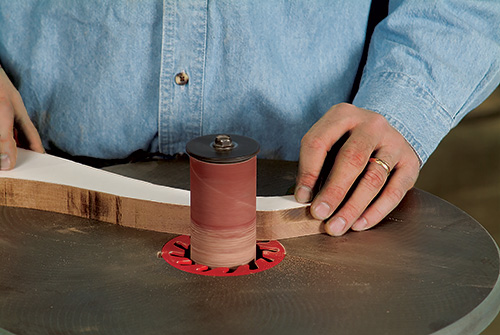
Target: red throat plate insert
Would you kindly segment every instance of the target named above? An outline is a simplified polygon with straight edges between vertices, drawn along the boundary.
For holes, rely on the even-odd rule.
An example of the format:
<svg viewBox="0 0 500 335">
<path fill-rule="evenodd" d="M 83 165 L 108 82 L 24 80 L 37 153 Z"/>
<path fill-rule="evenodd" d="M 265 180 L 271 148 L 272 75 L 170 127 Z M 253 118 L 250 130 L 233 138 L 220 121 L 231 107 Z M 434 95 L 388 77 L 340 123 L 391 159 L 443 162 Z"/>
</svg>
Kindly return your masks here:
<svg viewBox="0 0 500 335">
<path fill-rule="evenodd" d="M 168 263 L 174 267 L 183 271 L 200 275 L 217 276 L 235 276 L 246 275 L 261 272 L 277 265 L 284 259 L 286 252 L 282 244 L 277 241 L 261 241 L 256 243 L 256 260 L 244 265 L 233 268 L 223 267 L 211 268 L 205 265 L 194 263 L 190 257 L 190 237 L 186 235 L 182 235 L 176 237 L 165 244 L 162 249 L 160 256 Z"/>
</svg>

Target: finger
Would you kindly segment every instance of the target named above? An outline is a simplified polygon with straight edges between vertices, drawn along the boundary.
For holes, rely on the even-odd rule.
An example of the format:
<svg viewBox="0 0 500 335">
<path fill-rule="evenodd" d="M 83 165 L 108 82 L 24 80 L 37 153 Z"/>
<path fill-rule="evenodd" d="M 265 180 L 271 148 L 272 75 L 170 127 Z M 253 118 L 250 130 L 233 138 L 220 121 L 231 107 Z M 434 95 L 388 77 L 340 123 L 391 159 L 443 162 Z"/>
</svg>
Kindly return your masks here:
<svg viewBox="0 0 500 335">
<path fill-rule="evenodd" d="M 323 220 L 327 219 L 339 205 L 345 197 L 347 193 L 358 177 L 366 167 L 368 160 L 379 140 L 377 137 L 368 135 L 369 133 L 362 130 L 355 130 L 351 135 L 337 155 L 336 159 L 327 181 L 320 192 L 315 198 L 311 206 L 311 213 L 316 219 Z"/>
<path fill-rule="evenodd" d="M 299 164 L 296 185 L 295 195 L 297 202 L 306 203 L 312 200 L 313 195 L 312 191 L 318 179 L 326 157 L 332 147 L 349 129 L 348 125 L 343 122 L 338 120 L 336 113 L 337 106 L 334 106 L 331 110 L 312 127 L 302 140 L 299 158 Z"/>
<path fill-rule="evenodd" d="M 16 120 L 16 124 L 18 128 L 26 139 L 28 141 L 29 149 L 41 153 L 46 153 L 42 143 L 40 136 L 37 130 L 27 115 L 22 118 Z"/>
<path fill-rule="evenodd" d="M 312 200 L 314 186 L 320 174 L 322 164 L 327 156 L 329 139 L 311 138 L 314 134 L 306 134 L 302 142 L 299 157 L 299 164 L 296 182 L 295 195 L 296 200 L 301 203 L 306 203 Z"/>
<path fill-rule="evenodd" d="M 362 174 L 360 179 L 350 197 L 331 219 L 325 225 L 325 229 L 328 234 L 334 236 L 338 236 L 342 235 L 350 228 L 381 190 L 388 178 L 388 171 L 386 167 L 374 160 L 370 159 L 368 164 Z M 395 160 L 389 155 L 385 155 L 381 151 L 377 155 L 384 158 L 380 160 L 386 164 L 389 171 L 394 164 L 390 163 Z"/>
<path fill-rule="evenodd" d="M 17 155 L 16 143 L 15 143 L 13 131 L 13 108 L 10 101 L 3 99 L 0 102 L 0 170 L 10 170 L 15 166 Z"/>
<path fill-rule="evenodd" d="M 418 168 L 409 166 L 399 167 L 395 169 L 385 187 L 378 198 L 367 208 L 357 221 L 353 224 L 352 229 L 357 231 L 369 229 L 374 226 L 387 216 L 401 201 L 409 189 L 413 188 L 418 176 Z"/>
<path fill-rule="evenodd" d="M 29 148 L 30 149 L 36 152 L 43 153 L 45 152 L 41 139 L 38 132 L 29 117 L 26 109 L 22 100 L 21 96 L 17 93 L 12 99 L 13 106 L 15 111 L 15 123 L 16 125 L 28 142 Z"/>
</svg>

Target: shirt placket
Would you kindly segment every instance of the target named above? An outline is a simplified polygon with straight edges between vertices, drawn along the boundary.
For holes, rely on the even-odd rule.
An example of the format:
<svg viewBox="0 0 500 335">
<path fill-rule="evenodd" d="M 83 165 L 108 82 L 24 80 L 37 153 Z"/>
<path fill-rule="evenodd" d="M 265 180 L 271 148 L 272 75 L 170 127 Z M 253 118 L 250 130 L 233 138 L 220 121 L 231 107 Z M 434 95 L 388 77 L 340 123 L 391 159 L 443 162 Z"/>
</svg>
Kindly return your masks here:
<svg viewBox="0 0 500 335">
<path fill-rule="evenodd" d="M 159 149 L 161 153 L 172 154 L 184 151 L 184 143 L 202 134 L 203 98 L 203 86 L 206 46 L 207 20 L 207 0 L 192 0 L 188 1 L 176 0 L 164 0 L 163 11 L 162 46 L 159 92 Z"/>
</svg>

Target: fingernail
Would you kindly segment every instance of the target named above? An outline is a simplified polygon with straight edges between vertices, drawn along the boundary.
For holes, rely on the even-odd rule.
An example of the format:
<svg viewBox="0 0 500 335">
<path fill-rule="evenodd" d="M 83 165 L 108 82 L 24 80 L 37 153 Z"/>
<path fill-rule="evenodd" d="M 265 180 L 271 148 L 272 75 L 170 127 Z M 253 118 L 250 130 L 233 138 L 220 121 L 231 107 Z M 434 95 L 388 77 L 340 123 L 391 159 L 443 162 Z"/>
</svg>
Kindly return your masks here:
<svg viewBox="0 0 500 335">
<path fill-rule="evenodd" d="M 368 224 L 367 220 L 363 217 L 362 217 L 355 221 L 355 222 L 352 227 L 353 230 L 359 230 L 357 231 L 365 230 Z"/>
<path fill-rule="evenodd" d="M 0 169 L 4 171 L 10 169 L 10 159 L 8 155 L 6 154 L 0 154 Z"/>
<path fill-rule="evenodd" d="M 331 210 L 330 206 L 326 203 L 325 202 L 321 202 L 313 208 L 314 215 L 317 219 L 324 220 L 328 218 L 331 214 Z"/>
<path fill-rule="evenodd" d="M 312 197 L 312 191 L 309 187 L 305 186 L 299 186 L 295 191 L 295 197 L 298 202 L 303 203 L 307 203 L 311 201 Z"/>
<path fill-rule="evenodd" d="M 343 235 L 346 224 L 346 220 L 341 217 L 336 217 L 326 224 L 326 229 L 327 233 L 333 236 L 338 236 Z"/>
</svg>

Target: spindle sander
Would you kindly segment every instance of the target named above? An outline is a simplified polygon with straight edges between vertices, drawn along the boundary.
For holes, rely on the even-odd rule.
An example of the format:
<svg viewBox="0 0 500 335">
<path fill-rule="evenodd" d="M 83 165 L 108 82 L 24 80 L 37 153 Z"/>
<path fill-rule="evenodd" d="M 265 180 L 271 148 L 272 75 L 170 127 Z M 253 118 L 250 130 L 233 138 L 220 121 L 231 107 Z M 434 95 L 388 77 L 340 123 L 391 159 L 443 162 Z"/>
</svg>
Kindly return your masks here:
<svg viewBox="0 0 500 335">
<path fill-rule="evenodd" d="M 258 272 L 278 264 L 285 255 L 284 247 L 277 241 L 256 242 L 256 195 L 257 155 L 260 147 L 258 143 L 250 138 L 238 135 L 219 134 L 199 137 L 189 142 L 185 148 L 190 158 L 190 211 L 191 215 L 190 226 L 191 236 L 179 236 L 165 245 L 160 254 L 171 264 L 184 271 L 213 275 L 240 275 Z"/>
</svg>

